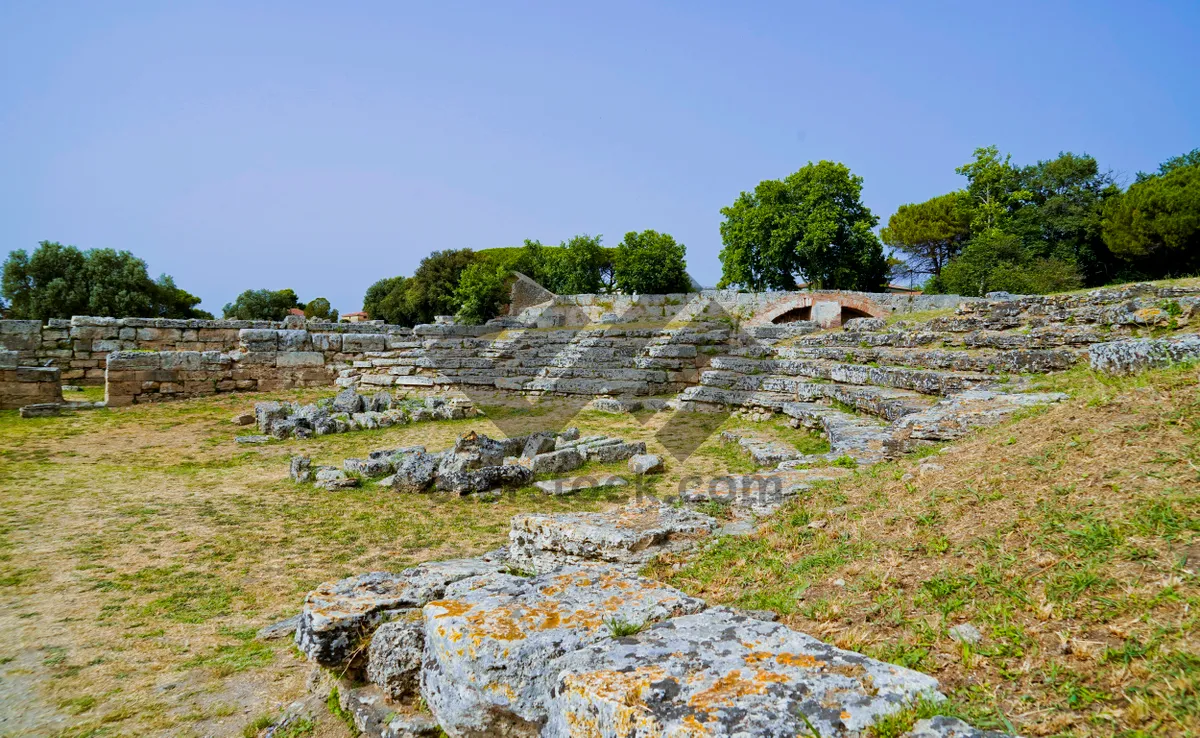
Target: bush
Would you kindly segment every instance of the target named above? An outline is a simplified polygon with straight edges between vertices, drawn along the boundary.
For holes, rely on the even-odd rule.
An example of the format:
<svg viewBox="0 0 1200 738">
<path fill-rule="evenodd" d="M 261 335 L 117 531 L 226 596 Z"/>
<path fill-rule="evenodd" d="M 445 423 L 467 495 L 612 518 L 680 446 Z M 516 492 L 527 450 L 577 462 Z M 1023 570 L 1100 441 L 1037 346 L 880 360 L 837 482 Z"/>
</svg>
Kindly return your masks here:
<svg viewBox="0 0 1200 738">
<path fill-rule="evenodd" d="M 455 299 L 461 304 L 456 316 L 460 322 L 476 325 L 481 324 L 499 315 L 503 307 L 507 305 L 509 294 L 509 286 L 512 270 L 501 264 L 488 261 L 479 261 L 472 264 L 463 271 L 455 292 Z"/>
<path fill-rule="evenodd" d="M 1083 284 L 1076 265 L 1059 259 L 1033 256 L 1028 253 L 1018 236 L 991 230 L 973 239 L 956 259 L 952 260 L 943 270 L 940 276 L 930 280 L 926 287 L 926 291 L 971 296 L 982 296 L 991 291 L 1006 291 L 1019 294 L 1040 294 L 1077 289 Z"/>
</svg>

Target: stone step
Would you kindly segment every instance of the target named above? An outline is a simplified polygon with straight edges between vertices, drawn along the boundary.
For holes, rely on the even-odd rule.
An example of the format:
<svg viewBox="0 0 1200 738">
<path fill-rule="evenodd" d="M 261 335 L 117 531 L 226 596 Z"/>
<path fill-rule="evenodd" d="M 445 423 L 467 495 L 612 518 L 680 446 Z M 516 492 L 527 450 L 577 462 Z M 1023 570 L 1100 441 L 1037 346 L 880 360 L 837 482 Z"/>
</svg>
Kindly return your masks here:
<svg viewBox="0 0 1200 738">
<path fill-rule="evenodd" d="M 982 349 L 898 349 L 886 347 L 872 348 L 848 347 L 781 347 L 776 350 L 777 358 L 838 361 L 861 364 L 877 363 L 881 365 L 968 372 L 1005 373 L 1041 373 L 1068 369 L 1083 360 L 1082 352 L 1066 348 L 1050 349 L 1029 349 L 1021 348 L 1010 350 Z M 711 366 L 719 368 L 715 359 Z"/>
<path fill-rule="evenodd" d="M 924 394 L 944 395 L 995 381 L 994 377 L 982 373 L 947 370 L 918 369 L 893 366 L 874 366 L 821 359 L 798 359 L 792 358 L 760 359 L 720 356 L 714 358 L 710 365 L 712 370 L 725 370 L 746 374 L 766 374 L 813 378 L 842 383 L 882 386 L 915 391 Z"/>
<path fill-rule="evenodd" d="M 812 402 L 823 399 L 844 403 L 859 411 L 891 420 L 926 409 L 933 403 L 931 399 L 915 391 L 881 386 L 814 382 L 801 378 L 768 374 L 760 375 L 749 375 L 719 370 L 706 370 L 701 376 L 700 386 L 773 397 L 776 401 L 764 406 L 780 410 L 784 401 Z M 756 398 L 750 397 L 745 401 L 728 402 L 724 404 L 753 406 Z"/>
</svg>

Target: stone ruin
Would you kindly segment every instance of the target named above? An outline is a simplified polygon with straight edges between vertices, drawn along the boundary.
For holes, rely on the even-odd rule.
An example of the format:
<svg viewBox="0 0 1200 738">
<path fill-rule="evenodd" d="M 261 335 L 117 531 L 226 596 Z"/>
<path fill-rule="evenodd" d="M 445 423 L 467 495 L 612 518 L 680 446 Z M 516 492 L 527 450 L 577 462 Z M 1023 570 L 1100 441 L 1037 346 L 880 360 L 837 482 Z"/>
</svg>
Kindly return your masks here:
<svg viewBox="0 0 1200 738">
<path fill-rule="evenodd" d="M 461 420 L 483 414 L 468 399 L 431 396 L 423 398 L 394 397 L 384 390 L 363 396 L 353 389 L 345 389 L 332 398 L 326 398 L 310 404 L 279 402 L 256 402 L 253 414 L 241 414 L 232 419 L 236 425 L 257 424 L 259 435 L 237 437 L 238 443 L 263 443 L 273 439 L 299 438 L 304 439 L 317 436 L 389 427 L 396 425 L 438 420 Z"/>
<path fill-rule="evenodd" d="M 253 418 L 263 437 L 297 437 L 463 413 L 470 405 L 394 399 L 396 389 L 495 391 L 580 397 L 604 412 L 739 412 L 760 420 L 777 416 L 825 435 L 831 451 L 807 455 L 741 427 L 725 438 L 746 451 L 761 471 L 686 485 L 671 504 L 638 495 L 628 507 L 600 513 L 526 514 L 512 519 L 508 547 L 475 559 L 433 562 L 397 573 L 376 572 L 328 583 L 308 595 L 295 629 L 296 644 L 337 683 L 343 706 L 367 735 L 533 736 L 720 735 L 858 735 L 918 697 L 940 700 L 936 679 L 834 647 L 753 614 L 711 606 L 636 574 L 654 556 L 705 544 L 716 535 L 744 532 L 793 494 L 929 443 L 946 442 L 1063 395 L 1032 391 L 1034 375 L 1067 370 L 1083 362 L 1114 375 L 1200 359 L 1200 338 L 1177 330 L 1194 325 L 1200 306 L 1200 288 L 1135 285 L 1066 295 L 959 297 L 707 292 L 689 296 L 551 296 L 488 325 L 360 326 L 75 318 L 44 325 L 0 320 L 0 398 L 37 396 L 49 368 L 70 381 L 106 382 L 115 405 L 219 393 L 310 386 L 340 386 L 349 406 L 266 404 Z M 331 469 L 293 458 L 292 476 L 334 488 L 381 477 L 392 489 L 480 495 L 579 469 L 585 461 L 625 458 L 631 471 L 661 469 L 662 461 L 619 439 L 570 437 L 570 432 L 496 439 L 470 434 L 439 454 L 421 448 L 383 449 Z M 909 738 L 986 735 L 953 719 L 919 721 Z M 721 523 L 688 505 L 716 501 L 730 505 L 734 521 Z M 896 313 L 946 308 L 946 315 L 916 324 Z"/>
<path fill-rule="evenodd" d="M 574 471 L 590 461 L 609 463 L 628 460 L 630 472 L 638 475 L 657 473 L 663 470 L 662 458 L 646 452 L 646 444 L 598 435 L 582 437 L 575 427 L 559 433 L 541 432 L 499 439 L 472 432 L 461 436 L 450 449 L 430 453 L 422 446 L 374 450 L 365 458 L 346 458 L 341 468 L 326 466 L 313 467 L 307 456 L 292 456 L 289 472 L 291 480 L 298 483 L 311 482 L 327 490 L 358 487 L 361 479 L 375 479 L 377 486 L 388 487 L 398 492 L 424 492 L 432 490 L 459 495 L 478 495 L 491 499 L 497 498 L 504 489 L 528 485 L 536 476 L 555 475 Z M 607 486 L 613 482 L 590 478 L 536 482 L 541 491 L 555 495 L 570 494 L 586 487 Z M 620 485 L 625 483 L 620 477 L 609 477 Z M 589 479 L 591 484 L 581 484 L 582 479 Z"/>
</svg>

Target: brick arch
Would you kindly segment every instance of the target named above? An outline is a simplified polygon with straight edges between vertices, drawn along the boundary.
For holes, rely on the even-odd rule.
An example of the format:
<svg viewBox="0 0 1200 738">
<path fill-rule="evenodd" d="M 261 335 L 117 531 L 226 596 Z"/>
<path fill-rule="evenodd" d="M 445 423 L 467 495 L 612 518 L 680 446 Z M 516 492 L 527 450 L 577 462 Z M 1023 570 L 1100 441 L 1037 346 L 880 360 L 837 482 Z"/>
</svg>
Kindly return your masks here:
<svg viewBox="0 0 1200 738">
<path fill-rule="evenodd" d="M 789 322 L 799 319 L 807 319 L 816 303 L 837 303 L 841 308 L 839 316 L 826 327 L 840 326 L 843 320 L 853 317 L 886 317 L 892 312 L 865 296 L 836 292 L 805 292 L 803 293 L 790 293 L 771 303 L 752 318 L 750 323 L 754 325 Z"/>
</svg>

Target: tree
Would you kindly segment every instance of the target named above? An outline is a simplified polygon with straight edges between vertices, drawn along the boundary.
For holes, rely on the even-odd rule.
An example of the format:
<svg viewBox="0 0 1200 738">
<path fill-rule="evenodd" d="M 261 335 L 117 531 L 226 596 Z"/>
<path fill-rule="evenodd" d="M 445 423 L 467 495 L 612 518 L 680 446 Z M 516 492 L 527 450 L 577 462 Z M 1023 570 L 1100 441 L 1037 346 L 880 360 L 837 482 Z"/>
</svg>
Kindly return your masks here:
<svg viewBox="0 0 1200 738">
<path fill-rule="evenodd" d="M 1021 236 L 1030 250 L 1039 256 L 1075 263 L 1087 285 L 1101 285 L 1112 279 L 1119 267 L 1101 237 L 1103 208 L 1107 199 L 1120 194 L 1109 172 L 1101 172 L 1094 157 L 1063 152 L 1055 159 L 1037 162 L 1020 170 L 1021 189 L 1027 194 L 1026 204 L 1015 212 L 1006 229 Z"/>
<path fill-rule="evenodd" d="M 454 293 L 464 270 L 477 260 L 475 253 L 470 249 L 436 251 L 424 258 L 405 286 L 405 300 L 409 317 L 416 323 L 432 323 L 437 315 L 455 315 L 461 305 Z"/>
<path fill-rule="evenodd" d="M 954 170 L 968 179 L 967 192 L 974 202 L 972 229 L 977 233 L 1002 227 L 1009 216 L 1029 197 L 1029 193 L 1021 188 L 1020 172 L 1011 162 L 1011 155 L 1007 154 L 1001 159 L 997 146 L 976 148 L 973 161 Z"/>
<path fill-rule="evenodd" d="M 1041 294 L 1078 288 L 1083 283 L 1074 264 L 1057 259 L 1030 254 L 1018 236 L 994 228 L 971 240 L 959 256 L 948 264 L 939 276 L 932 279 L 926 291 L 973 296 L 982 296 L 991 291 L 1005 291 L 1017 294 Z"/>
<path fill-rule="evenodd" d="M 177 287 L 169 276 L 163 275 L 156 281 L 149 277 L 145 262 L 127 251 L 96 249 L 84 251 L 54 242 L 42 241 L 32 255 L 23 250 L 13 251 L 5 261 L 0 282 L 0 292 L 11 304 L 8 312 L 13 318 L 42 320 L 83 315 L 116 317 L 195 318 L 210 315 L 197 309 L 200 299 Z"/>
<path fill-rule="evenodd" d="M 961 191 L 936 197 L 921 203 L 902 205 L 891 217 L 880 235 L 884 243 L 906 253 L 909 269 L 916 273 L 940 275 L 943 267 L 960 252 L 964 243 L 969 239 L 971 217 L 969 196 Z"/>
<path fill-rule="evenodd" d="M 1200 272 L 1200 149 L 1164 163 L 1159 174 L 1143 177 L 1118 198 L 1111 199 L 1105 208 L 1102 223 L 1102 238 L 1112 252 L 1126 261 L 1137 263 L 1153 277 L 1188 274 Z"/>
<path fill-rule="evenodd" d="M 862 180 L 841 164 L 825 161 L 810 163 L 783 180 L 765 180 L 751 193 L 742 192 L 733 204 L 720 210 L 725 219 L 721 226 L 723 248 L 720 255 L 723 271 L 721 286 L 736 284 L 754 290 L 795 288 L 795 275 L 800 274 L 813 288 L 872 290 L 882 288 L 888 269 L 881 245 L 872 230 L 878 220 L 861 201 Z"/>
<path fill-rule="evenodd" d="M 281 321 L 289 314 L 290 309 L 302 307 L 294 291 L 290 288 L 276 291 L 265 289 L 247 290 L 240 294 L 234 302 L 224 306 L 223 310 L 224 318 L 242 320 Z"/>
<path fill-rule="evenodd" d="M 469 266 L 463 271 L 455 292 L 455 298 L 461 304 L 456 316 L 460 321 L 469 324 L 481 324 L 497 316 L 508 302 L 509 292 L 508 286 L 513 271 L 503 264 L 490 261 L 477 261 Z"/>
<path fill-rule="evenodd" d="M 318 297 L 308 302 L 304 307 L 304 312 L 306 319 L 313 319 L 324 322 L 337 322 L 339 316 L 338 311 L 332 308 L 329 300 L 323 297 Z"/>
<path fill-rule="evenodd" d="M 613 265 L 613 276 L 616 287 L 626 293 L 658 294 L 681 293 L 690 291 L 691 285 L 685 262 L 686 247 L 676 242 L 672 236 L 652 230 L 646 230 L 640 233 L 628 232 L 618 246 Z"/>
<path fill-rule="evenodd" d="M 572 237 L 569 241 L 564 242 L 556 249 L 542 247 L 540 257 L 543 261 L 543 286 L 558 294 L 594 294 L 602 291 L 601 269 L 605 261 L 606 257 L 601 245 L 602 237 L 583 234 Z"/>
<path fill-rule="evenodd" d="M 371 320 L 385 320 L 388 324 L 410 325 L 399 320 L 392 320 L 393 315 L 383 307 L 383 303 L 387 300 L 392 293 L 398 291 L 403 299 L 404 288 L 407 278 L 402 276 L 380 279 L 367 288 L 363 301 L 363 310 Z"/>
</svg>

